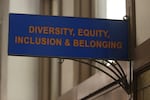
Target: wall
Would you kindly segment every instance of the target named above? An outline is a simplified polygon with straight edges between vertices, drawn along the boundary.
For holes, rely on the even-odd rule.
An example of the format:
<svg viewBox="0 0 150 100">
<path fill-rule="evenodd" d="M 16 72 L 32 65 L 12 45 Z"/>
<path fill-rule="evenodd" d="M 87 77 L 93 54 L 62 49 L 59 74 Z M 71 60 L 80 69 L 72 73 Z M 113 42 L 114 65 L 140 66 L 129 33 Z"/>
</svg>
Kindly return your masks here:
<svg viewBox="0 0 150 100">
<path fill-rule="evenodd" d="M 149 97 L 150 89 L 148 85 L 150 84 L 149 78 L 150 72 L 148 69 L 150 64 L 150 52 L 149 54 L 150 48 L 150 34 L 149 30 L 150 26 L 150 20 L 149 5 L 150 1 L 148 0 L 135 0 L 135 4 L 136 18 L 136 45 L 137 43 L 135 50 L 134 68 L 135 74 L 135 85 L 136 83 L 135 91 L 137 94 L 135 93 L 135 99 L 140 100 L 149 100 Z M 143 70 L 148 70 L 144 72 Z M 140 73 L 141 72 L 143 73 Z"/>
<path fill-rule="evenodd" d="M 2 28 L 1 23 L 2 25 L 2 1 L 0 0 L 0 13 L 1 11 L 0 15 L 0 36 L 1 38 L 1 33 L 2 29 L 1 28 Z M 1 39 L 0 42 L 1 44 Z M 1 56 L 1 52 L 0 54 Z"/>
<path fill-rule="evenodd" d="M 149 32 L 150 25 L 150 21 L 149 17 L 150 19 L 149 7 L 150 1 L 148 0 L 135 0 L 136 12 L 136 31 L 137 31 L 136 35 L 137 45 L 139 45 L 145 41 L 150 38 L 150 30 Z"/>
<path fill-rule="evenodd" d="M 95 0 L 95 17 L 98 18 L 106 18 L 106 0 Z"/>
<path fill-rule="evenodd" d="M 137 44 L 135 49 L 135 53 L 134 68 L 136 70 L 143 68 L 144 66 L 150 63 L 150 52 L 149 54 L 150 48 L 150 34 L 149 30 L 150 22 L 149 18 L 150 18 L 149 7 L 148 3 L 149 5 L 150 1 L 148 0 L 135 0 L 135 4 L 136 18 L 136 44 Z"/>
<path fill-rule="evenodd" d="M 2 12 L 2 0 L 0 0 L 0 12 Z M 2 13 L 0 13 L 0 25 L 2 22 Z"/>
<path fill-rule="evenodd" d="M 2 39 L 1 46 L 2 46 L 1 49 L 2 56 L 1 57 L 1 91 L 1 100 L 38 100 L 38 68 L 39 64 L 38 62 L 38 58 L 28 57 L 22 57 L 8 56 L 7 51 L 8 47 L 8 14 L 9 12 L 14 13 L 20 13 L 35 14 L 39 14 L 39 0 L 2 0 L 3 9 L 3 13 L 2 18 L 3 18 L 2 23 L 2 34 L 1 41 Z"/>
<path fill-rule="evenodd" d="M 63 94 L 70 90 L 72 87 L 73 89 L 74 83 L 73 83 L 74 81 L 74 66 L 73 61 L 69 60 L 65 60 L 62 64 L 61 69 L 61 94 Z M 62 5 L 61 3 L 62 8 L 61 13 L 63 16 L 74 16 L 74 0 L 62 0 Z"/>
<path fill-rule="evenodd" d="M 86 79 L 90 76 L 91 72 L 90 68 L 88 67 L 83 64 L 81 64 L 77 62 L 75 62 L 71 60 L 66 60 L 62 63 L 61 70 L 61 94 L 63 94 L 70 90 L 71 89 L 82 81 Z M 62 8 L 61 15 L 66 16 L 70 16 L 87 17 L 91 17 L 91 7 L 90 2 L 91 4 L 91 0 L 62 0 L 62 4 L 61 6 Z"/>
</svg>

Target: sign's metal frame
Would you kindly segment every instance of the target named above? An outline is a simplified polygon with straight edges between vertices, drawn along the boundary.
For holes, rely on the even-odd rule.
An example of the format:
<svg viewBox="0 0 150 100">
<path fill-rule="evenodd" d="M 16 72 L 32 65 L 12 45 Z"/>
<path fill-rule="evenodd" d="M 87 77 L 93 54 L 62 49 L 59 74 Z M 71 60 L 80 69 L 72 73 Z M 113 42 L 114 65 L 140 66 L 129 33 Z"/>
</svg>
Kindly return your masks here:
<svg viewBox="0 0 150 100">
<path fill-rule="evenodd" d="M 91 61 L 95 63 L 97 63 L 97 65 L 86 62 L 79 59 L 74 59 L 60 58 L 60 63 L 62 64 L 65 59 L 70 60 L 71 60 L 81 63 L 85 64 L 95 69 L 96 69 L 101 72 L 105 74 L 109 77 L 114 80 L 113 82 L 107 85 L 102 88 L 101 88 L 86 96 L 81 99 L 82 100 L 86 100 L 92 98 L 94 96 L 95 96 L 100 93 L 103 92 L 108 89 L 112 87 L 112 86 L 119 85 L 118 87 L 122 87 L 123 90 L 129 95 L 131 95 L 132 91 L 131 80 L 132 71 L 131 73 L 132 68 L 131 70 L 131 63 L 133 62 L 129 61 L 129 67 L 130 73 L 129 71 L 130 75 L 129 80 L 127 78 L 127 74 L 126 76 L 125 72 L 117 60 L 114 60 L 114 62 L 111 62 L 108 60 L 99 61 L 99 59 L 88 59 Z M 113 73 L 111 73 L 111 74 L 99 67 L 98 65 L 100 65 L 104 67 Z M 108 62 L 110 65 L 111 66 L 107 66 Z"/>
</svg>

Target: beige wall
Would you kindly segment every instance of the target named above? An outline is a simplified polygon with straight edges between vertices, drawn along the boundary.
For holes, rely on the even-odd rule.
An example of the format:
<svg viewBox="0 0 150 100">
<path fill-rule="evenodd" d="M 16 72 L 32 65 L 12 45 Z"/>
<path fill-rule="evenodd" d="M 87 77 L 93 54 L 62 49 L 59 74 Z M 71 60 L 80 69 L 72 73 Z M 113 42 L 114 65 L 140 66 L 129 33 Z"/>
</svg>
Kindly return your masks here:
<svg viewBox="0 0 150 100">
<path fill-rule="evenodd" d="M 70 90 L 79 83 L 84 80 L 88 77 L 90 76 L 89 67 L 88 68 L 86 64 L 86 66 L 82 64 L 77 63 L 71 60 L 66 60 L 62 63 L 61 70 L 61 94 L 63 94 Z M 90 2 L 89 2 L 90 0 L 86 1 L 88 0 L 62 0 L 62 6 L 61 4 L 62 9 L 61 10 L 61 14 L 64 16 L 70 16 L 87 17 L 91 17 L 90 14 L 91 14 L 90 9 L 91 9 L 90 6 Z"/>
<path fill-rule="evenodd" d="M 150 20 L 149 17 L 150 19 L 149 7 L 150 9 L 149 5 L 150 1 L 148 0 L 135 0 L 135 4 L 136 10 L 135 8 L 136 14 L 136 41 L 137 47 L 135 49 L 135 56 L 134 69 L 136 70 L 143 67 L 150 62 L 150 52 L 149 54 L 150 48 L 150 32 L 149 30 L 150 26 L 149 28 L 150 24 Z"/>
<path fill-rule="evenodd" d="M 39 14 L 39 0 L 2 0 L 2 9 L 3 7 L 2 16 L 2 33 L 0 38 L 1 40 L 1 54 L 2 52 L 1 59 L 1 100 L 38 100 L 38 66 L 39 66 L 38 62 L 38 58 L 26 57 L 22 57 L 8 56 L 7 52 L 8 46 L 8 18 L 9 12 L 14 13 L 18 13 L 35 14 Z"/>
<path fill-rule="evenodd" d="M 95 17 L 98 18 L 106 18 L 107 15 L 106 10 L 106 4 L 107 0 L 95 0 Z"/>
<path fill-rule="evenodd" d="M 135 7 L 136 5 L 136 32 L 137 30 L 136 35 L 137 35 L 136 38 L 137 41 L 137 45 L 139 45 L 145 41 L 150 38 L 150 30 L 149 32 L 150 26 L 150 15 L 149 10 L 150 8 L 149 3 L 150 5 L 150 0 L 135 0 L 135 5 L 136 3 Z"/>
<path fill-rule="evenodd" d="M 129 97 L 128 96 L 122 88 L 116 88 L 112 91 L 107 92 L 109 93 L 105 93 L 93 99 L 96 100 L 129 100 Z"/>
<path fill-rule="evenodd" d="M 74 70 L 73 65 L 73 61 L 69 60 L 65 60 L 62 65 L 61 68 L 62 66 L 61 71 L 61 93 L 62 95 L 67 92 L 71 89 L 73 88 L 74 84 L 74 72 L 73 68 Z"/>
<path fill-rule="evenodd" d="M 147 68 L 150 63 L 150 52 L 149 54 L 150 48 L 150 30 L 149 32 L 150 24 L 150 15 L 149 10 L 150 6 L 149 5 L 150 1 L 148 0 L 135 0 L 135 4 L 136 18 L 136 39 L 137 47 L 135 49 L 135 55 L 134 66 L 135 74 L 139 74 L 134 77 L 137 77 L 137 100 L 149 100 L 150 96 L 149 95 L 150 88 L 148 86 L 150 83 L 149 79 L 150 71 L 143 72 L 141 75 L 139 73 L 135 73 L 137 72 L 144 69 L 145 68 Z"/>
<path fill-rule="evenodd" d="M 74 62 L 70 60 L 66 60 L 62 63 L 61 70 L 61 94 L 63 94 L 67 92 L 68 91 L 73 88 L 74 84 Z M 62 2 L 61 7 L 62 5 L 61 14 L 64 16 L 74 16 L 74 0 L 62 0 Z"/>
<path fill-rule="evenodd" d="M 0 0 L 0 11 L 2 12 L 2 4 L 2 0 Z M 0 16 L 2 16 L 2 13 L 1 13 L 0 12 Z"/>
<path fill-rule="evenodd" d="M 8 12 L 9 6 L 8 8 L 9 2 L 9 0 L 2 0 L 1 6 L 2 8 L 4 7 L 6 8 L 2 10 L 2 20 L 3 18 L 2 22 L 2 26 L 1 37 L 0 36 L 1 41 L 1 49 L 0 47 L 1 51 L 1 63 L 0 61 L 1 67 L 1 95 L 0 93 L 1 97 L 0 95 L 1 100 L 7 100 L 7 44 L 6 46 L 7 42 L 7 35 L 9 34 L 5 34 L 3 33 L 8 33 L 8 23 L 7 25 L 8 21 Z M 5 45 L 2 46 L 2 44 L 3 44 Z"/>
<path fill-rule="evenodd" d="M 80 100 L 85 97 L 99 89 L 100 89 L 112 82 L 113 82 L 112 79 L 111 79 L 106 75 L 103 73 L 99 72 L 97 73 L 77 86 L 60 97 L 58 100 Z M 121 100 L 119 99 L 123 100 L 127 100 L 129 97 L 127 93 L 120 87 L 117 87 L 120 85 L 116 85 L 104 91 L 100 92 L 97 94 L 87 99 L 88 100 Z M 124 65 L 123 67 L 125 67 Z"/>
</svg>

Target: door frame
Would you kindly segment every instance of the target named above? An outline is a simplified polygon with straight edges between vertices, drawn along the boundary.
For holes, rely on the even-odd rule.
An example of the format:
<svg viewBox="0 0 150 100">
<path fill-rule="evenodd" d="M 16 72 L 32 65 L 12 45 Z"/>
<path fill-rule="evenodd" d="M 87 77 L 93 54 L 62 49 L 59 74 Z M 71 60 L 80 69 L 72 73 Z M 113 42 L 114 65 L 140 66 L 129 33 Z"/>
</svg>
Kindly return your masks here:
<svg viewBox="0 0 150 100">
<path fill-rule="evenodd" d="M 137 95 L 138 97 L 137 90 L 138 85 L 137 87 L 138 83 L 138 76 L 147 71 L 150 70 L 150 61 L 149 63 L 143 66 L 141 66 L 141 68 L 134 71 L 134 80 L 133 84 L 134 82 L 133 92 L 134 96 L 133 94 L 134 98 L 134 100 L 137 100 Z"/>
</svg>

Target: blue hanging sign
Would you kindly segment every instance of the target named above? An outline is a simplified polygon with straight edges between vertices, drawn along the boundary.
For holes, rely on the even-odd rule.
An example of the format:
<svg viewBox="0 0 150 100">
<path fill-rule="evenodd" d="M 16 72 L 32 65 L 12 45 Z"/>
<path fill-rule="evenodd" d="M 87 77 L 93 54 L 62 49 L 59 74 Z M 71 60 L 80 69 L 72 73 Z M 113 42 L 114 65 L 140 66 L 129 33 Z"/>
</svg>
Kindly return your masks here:
<svg viewBox="0 0 150 100">
<path fill-rule="evenodd" d="M 66 17 L 54 16 L 45 16 L 37 15 L 15 14 L 10 14 L 9 17 L 9 43 L 8 54 L 11 55 L 35 56 L 52 57 L 75 58 L 85 58 L 104 59 L 128 60 L 128 21 L 116 20 L 97 19 L 87 18 Z"/>
</svg>

